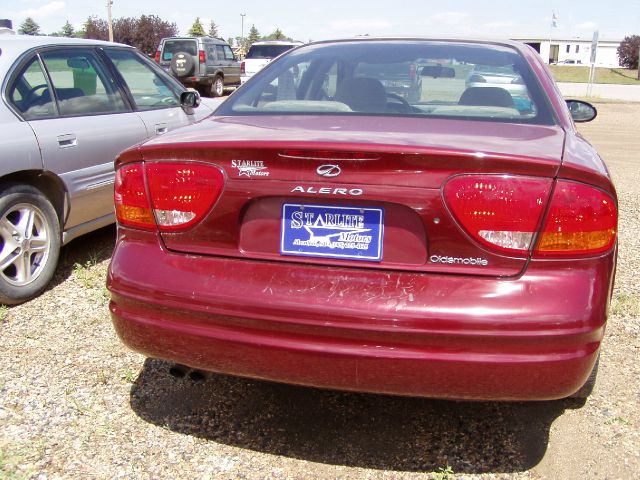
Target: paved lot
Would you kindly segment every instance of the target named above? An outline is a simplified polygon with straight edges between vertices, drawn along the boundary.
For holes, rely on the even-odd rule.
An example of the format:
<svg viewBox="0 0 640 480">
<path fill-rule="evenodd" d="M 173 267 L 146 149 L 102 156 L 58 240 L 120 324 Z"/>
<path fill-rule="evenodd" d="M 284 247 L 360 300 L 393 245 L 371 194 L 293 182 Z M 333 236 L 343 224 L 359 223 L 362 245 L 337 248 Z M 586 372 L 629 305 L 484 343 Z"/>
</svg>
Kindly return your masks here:
<svg viewBox="0 0 640 480">
<path fill-rule="evenodd" d="M 455 473 L 448 478 L 608 478 L 640 478 L 640 362 L 640 285 L 636 279 L 640 266 L 640 161 L 640 105 L 603 104 L 597 120 L 581 129 L 608 161 L 621 197 L 620 254 L 616 294 L 602 357 L 600 376 L 593 396 L 582 409 L 570 401 L 534 403 L 464 403 L 329 392 L 213 375 L 201 380 L 171 377 L 166 362 L 148 360 L 124 348 L 113 333 L 108 314 L 104 279 L 115 231 L 110 227 L 66 246 L 53 286 L 38 299 L 23 305 L 0 311 L 0 478 L 258 478 L 446 478 L 447 466 Z"/>
<path fill-rule="evenodd" d="M 599 84 L 593 84 L 590 97 L 596 100 L 600 99 L 629 101 L 636 102 L 640 102 L 640 85 Z M 588 84 L 584 83 L 558 83 L 559 87 L 562 93 L 565 97 L 587 97 L 588 88 Z"/>
</svg>

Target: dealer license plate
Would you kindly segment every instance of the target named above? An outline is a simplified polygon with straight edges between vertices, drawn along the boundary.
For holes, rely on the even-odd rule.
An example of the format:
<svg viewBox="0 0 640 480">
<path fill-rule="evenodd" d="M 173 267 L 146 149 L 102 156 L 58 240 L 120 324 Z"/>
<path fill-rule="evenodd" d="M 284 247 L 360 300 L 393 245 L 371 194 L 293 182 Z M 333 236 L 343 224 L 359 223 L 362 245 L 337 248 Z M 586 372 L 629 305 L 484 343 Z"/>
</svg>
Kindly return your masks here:
<svg viewBox="0 0 640 480">
<path fill-rule="evenodd" d="M 382 244 L 384 225 L 384 210 L 380 208 L 369 208 L 290 204 L 284 204 L 282 212 L 280 252 L 284 255 L 306 256 L 328 258 L 337 258 L 351 260 L 382 261 Z"/>
</svg>

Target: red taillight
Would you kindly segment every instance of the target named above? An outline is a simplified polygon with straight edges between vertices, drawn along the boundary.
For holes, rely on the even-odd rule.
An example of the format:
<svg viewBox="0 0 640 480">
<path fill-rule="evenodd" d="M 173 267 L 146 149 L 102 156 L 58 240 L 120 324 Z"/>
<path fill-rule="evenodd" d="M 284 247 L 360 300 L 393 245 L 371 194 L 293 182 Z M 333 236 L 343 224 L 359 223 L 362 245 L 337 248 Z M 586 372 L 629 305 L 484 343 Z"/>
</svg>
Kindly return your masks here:
<svg viewBox="0 0 640 480">
<path fill-rule="evenodd" d="M 245 67 L 245 63 L 243 60 L 241 63 L 241 74 L 245 74 L 246 72 Z"/>
<path fill-rule="evenodd" d="M 202 64 L 206 63 L 206 55 L 204 50 L 199 50 L 199 62 Z"/>
<path fill-rule="evenodd" d="M 190 162 L 160 162 L 143 164 L 139 163 L 122 166 L 116 173 L 115 198 L 117 218 L 120 224 L 136 228 L 153 229 L 157 228 L 162 232 L 173 232 L 187 229 L 204 218 L 220 196 L 224 183 L 224 176 L 221 170 L 214 166 Z M 145 177 L 148 193 L 145 188 Z"/>
<path fill-rule="evenodd" d="M 155 61 L 156 63 L 160 63 L 160 50 L 157 50 L 155 54 Z"/>
<path fill-rule="evenodd" d="M 537 230 L 549 196 L 552 180 L 543 178 L 489 175 L 463 175 L 450 179 L 444 187 L 443 193 L 446 204 L 462 227 L 477 241 L 493 250 L 518 256 L 525 256 L 529 251 L 535 234 Z"/>
<path fill-rule="evenodd" d="M 117 221 L 122 225 L 149 230 L 155 230 L 155 224 L 145 185 L 144 170 L 144 165 L 141 163 L 134 163 L 125 165 L 117 170 L 115 177 L 114 198 Z"/>
<path fill-rule="evenodd" d="M 615 243 L 617 232 L 617 209 L 615 201 L 610 195 L 592 186 L 565 180 L 559 180 L 556 185 L 542 232 L 534 253 L 534 257 L 571 257 L 600 254 L 610 249 Z"/>
</svg>

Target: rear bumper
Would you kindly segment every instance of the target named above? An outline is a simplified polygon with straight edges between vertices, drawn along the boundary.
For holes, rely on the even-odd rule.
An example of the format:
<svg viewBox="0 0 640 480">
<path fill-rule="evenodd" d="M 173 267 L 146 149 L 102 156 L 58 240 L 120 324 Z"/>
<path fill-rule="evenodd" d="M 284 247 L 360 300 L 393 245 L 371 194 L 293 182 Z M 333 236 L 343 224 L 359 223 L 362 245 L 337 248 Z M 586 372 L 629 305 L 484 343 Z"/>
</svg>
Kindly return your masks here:
<svg viewBox="0 0 640 480">
<path fill-rule="evenodd" d="M 116 331 L 126 345 L 146 355 L 170 360 L 205 370 L 276 381 L 327 388 L 441 398 L 509 400 L 540 400 L 566 397 L 580 388 L 593 367 L 604 331 L 615 255 L 582 262 L 532 262 L 523 277 L 510 279 L 372 271 L 185 255 L 165 251 L 155 235 L 121 229 L 109 272 L 108 285 L 113 297 L 109 306 Z"/>
</svg>

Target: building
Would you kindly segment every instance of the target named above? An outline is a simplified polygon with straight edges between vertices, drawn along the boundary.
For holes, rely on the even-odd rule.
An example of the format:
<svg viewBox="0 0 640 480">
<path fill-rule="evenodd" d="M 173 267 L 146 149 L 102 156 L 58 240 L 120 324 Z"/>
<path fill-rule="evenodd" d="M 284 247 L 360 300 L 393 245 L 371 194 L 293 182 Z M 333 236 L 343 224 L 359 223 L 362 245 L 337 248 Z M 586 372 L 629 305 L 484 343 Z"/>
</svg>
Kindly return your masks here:
<svg viewBox="0 0 640 480">
<path fill-rule="evenodd" d="M 551 39 L 519 38 L 514 38 L 514 40 L 520 41 L 533 47 L 541 56 L 546 61 L 551 64 L 583 65 L 587 66 L 590 65 L 591 52 L 591 46 L 592 42 L 591 38 L 552 38 Z M 603 39 L 598 42 L 595 65 L 599 67 L 620 68 L 619 59 L 617 55 L 617 49 L 620 44 L 621 40 L 611 40 Z"/>
</svg>

